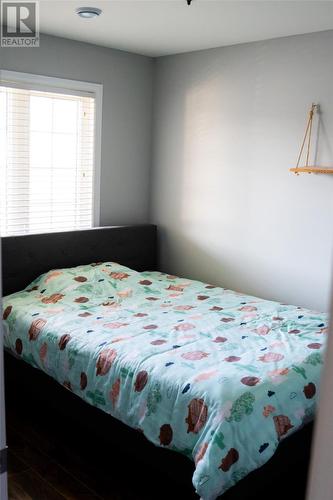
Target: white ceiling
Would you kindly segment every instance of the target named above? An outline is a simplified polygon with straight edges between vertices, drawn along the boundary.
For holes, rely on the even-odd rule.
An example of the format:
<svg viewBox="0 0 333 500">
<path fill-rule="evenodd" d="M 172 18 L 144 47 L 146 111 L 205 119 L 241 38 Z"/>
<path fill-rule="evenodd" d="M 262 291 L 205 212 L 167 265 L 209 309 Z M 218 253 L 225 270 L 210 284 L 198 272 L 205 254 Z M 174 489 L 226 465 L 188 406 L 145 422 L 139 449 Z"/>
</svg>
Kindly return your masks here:
<svg viewBox="0 0 333 500">
<path fill-rule="evenodd" d="M 193 0 L 191 6 L 187 6 L 186 0 L 40 0 L 40 14 L 41 32 L 151 56 L 158 56 L 209 48 L 312 32 L 333 29 L 333 1 L 309 0 L 291 0 L 287 1 L 275 0 Z M 81 19 L 75 13 L 75 8 L 81 6 L 94 6 L 102 9 L 103 13 L 99 18 L 88 20 Z"/>
</svg>

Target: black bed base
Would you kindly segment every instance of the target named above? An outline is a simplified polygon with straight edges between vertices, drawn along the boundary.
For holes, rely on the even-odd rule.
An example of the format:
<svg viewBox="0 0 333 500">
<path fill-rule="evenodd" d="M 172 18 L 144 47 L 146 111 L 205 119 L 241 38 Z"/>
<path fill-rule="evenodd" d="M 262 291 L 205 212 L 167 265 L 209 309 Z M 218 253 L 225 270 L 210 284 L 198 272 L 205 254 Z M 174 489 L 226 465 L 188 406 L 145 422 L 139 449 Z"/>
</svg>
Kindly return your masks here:
<svg viewBox="0 0 333 500">
<path fill-rule="evenodd" d="M 95 228 L 84 230 L 42 234 L 2 237 L 2 266 L 3 292 L 4 296 L 23 289 L 41 274 L 53 269 L 70 267 L 97 262 L 105 262 L 109 261 L 118 262 L 137 271 L 155 270 L 157 262 L 157 233 L 156 226 L 147 224 L 145 225 L 121 226 L 114 226 Z"/>
</svg>

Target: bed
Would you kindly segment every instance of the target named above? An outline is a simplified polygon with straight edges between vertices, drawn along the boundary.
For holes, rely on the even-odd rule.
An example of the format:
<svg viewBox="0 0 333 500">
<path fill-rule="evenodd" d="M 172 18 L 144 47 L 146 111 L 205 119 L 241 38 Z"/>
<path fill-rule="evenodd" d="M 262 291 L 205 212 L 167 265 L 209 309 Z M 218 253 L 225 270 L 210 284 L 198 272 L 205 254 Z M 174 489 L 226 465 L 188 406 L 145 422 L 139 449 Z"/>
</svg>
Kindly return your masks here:
<svg viewBox="0 0 333 500">
<path fill-rule="evenodd" d="M 139 432 L 159 447 L 178 452 L 193 461 L 193 486 L 203 500 L 213 500 L 270 460 L 282 442 L 314 418 L 327 325 L 327 316 L 304 308 L 264 300 L 196 281 L 156 272 L 156 228 L 152 226 L 128 228 L 111 228 L 80 232 L 10 238 L 3 240 L 5 292 L 16 292 L 4 298 L 5 346 L 12 355 L 45 373 L 72 393 Z M 46 244 L 50 250 L 45 257 Z"/>
</svg>

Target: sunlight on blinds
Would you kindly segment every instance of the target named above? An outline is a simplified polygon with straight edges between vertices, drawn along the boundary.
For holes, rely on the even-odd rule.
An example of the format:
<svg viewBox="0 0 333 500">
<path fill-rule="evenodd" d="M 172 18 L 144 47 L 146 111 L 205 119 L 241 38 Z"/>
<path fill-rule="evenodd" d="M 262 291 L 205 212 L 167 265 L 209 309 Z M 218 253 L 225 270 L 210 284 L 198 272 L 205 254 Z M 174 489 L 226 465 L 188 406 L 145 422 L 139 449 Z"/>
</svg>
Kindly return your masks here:
<svg viewBox="0 0 333 500">
<path fill-rule="evenodd" d="M 36 233 L 88 228 L 93 226 L 94 127 L 95 105 L 95 97 L 79 96 L 6 87 L 0 87 L 0 235 L 10 235 Z"/>
</svg>

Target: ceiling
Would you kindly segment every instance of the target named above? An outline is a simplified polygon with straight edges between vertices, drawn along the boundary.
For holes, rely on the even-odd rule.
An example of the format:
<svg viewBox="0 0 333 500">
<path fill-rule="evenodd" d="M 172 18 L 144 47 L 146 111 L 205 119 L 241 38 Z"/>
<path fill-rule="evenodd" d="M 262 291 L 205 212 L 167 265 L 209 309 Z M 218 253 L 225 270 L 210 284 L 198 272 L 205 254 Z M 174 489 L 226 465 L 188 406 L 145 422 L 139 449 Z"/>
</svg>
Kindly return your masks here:
<svg viewBox="0 0 333 500">
<path fill-rule="evenodd" d="M 255 41 L 304 33 L 333 29 L 333 1 L 309 0 L 292 0 L 288 1 L 274 0 L 192 0 L 192 5 L 188 6 L 185 0 L 40 0 L 40 32 L 151 56 L 158 56 Z M 75 9 L 80 6 L 93 6 L 101 8 L 104 13 L 98 18 L 87 20 L 79 18 L 75 13 Z"/>
</svg>

